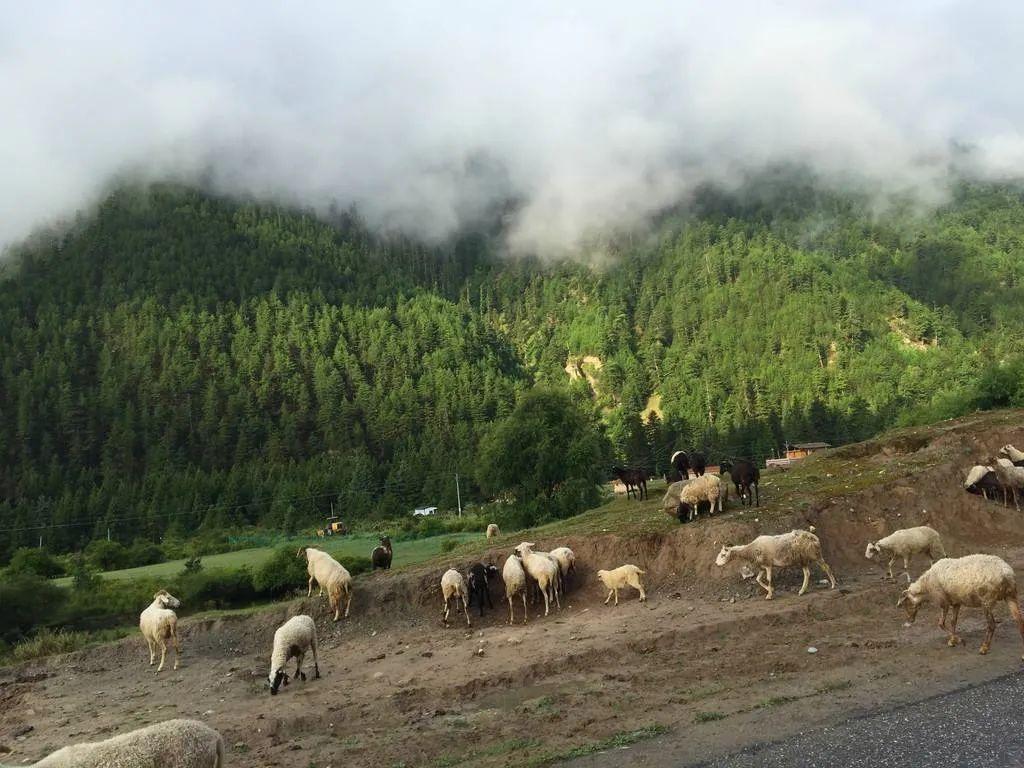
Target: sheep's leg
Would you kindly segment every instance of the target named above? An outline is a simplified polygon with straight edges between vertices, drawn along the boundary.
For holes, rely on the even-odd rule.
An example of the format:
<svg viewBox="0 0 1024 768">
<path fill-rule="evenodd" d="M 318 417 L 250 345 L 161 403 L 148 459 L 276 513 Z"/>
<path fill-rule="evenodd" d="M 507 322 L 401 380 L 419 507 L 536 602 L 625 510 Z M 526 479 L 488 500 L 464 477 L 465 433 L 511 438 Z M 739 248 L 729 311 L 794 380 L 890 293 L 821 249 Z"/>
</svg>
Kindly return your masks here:
<svg viewBox="0 0 1024 768">
<path fill-rule="evenodd" d="M 507 599 L 510 613 L 508 622 L 509 626 L 514 624 L 514 618 L 513 601 L 511 596 L 507 596 Z M 525 603 L 525 596 L 524 601 Z M 525 611 L 525 604 L 524 609 Z"/>
<path fill-rule="evenodd" d="M 301 671 L 301 667 L 304 657 L 304 653 L 299 653 L 296 657 L 296 669 L 293 677 L 296 679 L 306 680 L 306 675 Z"/>
<path fill-rule="evenodd" d="M 545 586 L 541 586 L 541 592 L 543 596 L 544 600 L 545 607 L 545 611 L 544 615 L 547 616 L 549 615 L 549 602 L 548 585 L 543 585 Z M 538 583 L 539 587 L 541 585 Z"/>
<path fill-rule="evenodd" d="M 160 638 L 159 643 L 160 643 L 161 651 L 160 660 L 157 671 L 158 672 L 162 671 L 165 662 L 166 648 L 166 642 L 164 638 Z"/>
<path fill-rule="evenodd" d="M 1014 619 L 1017 624 L 1022 641 L 1024 644 L 1024 616 L 1022 616 L 1021 609 L 1016 597 L 1010 597 L 1006 599 L 1007 606 L 1013 619 Z"/>
<path fill-rule="evenodd" d="M 557 581 L 553 589 L 555 602 L 557 607 L 559 611 L 561 610 L 560 601 L 559 591 Z"/>
<path fill-rule="evenodd" d="M 314 679 L 319 679 L 320 675 L 318 663 L 318 659 L 317 644 L 314 636 L 311 643 L 311 648 L 314 660 Z"/>
<path fill-rule="evenodd" d="M 768 594 L 765 599 L 771 599 L 771 588 L 769 584 L 762 580 L 762 576 L 766 569 L 760 568 L 759 569 L 755 578 L 755 579 L 760 586 L 765 589 Z"/>
<path fill-rule="evenodd" d="M 643 586 L 638 577 L 634 585 L 640 594 L 640 602 L 646 602 L 646 594 Z"/>
<path fill-rule="evenodd" d="M 468 612 L 468 602 L 465 595 L 463 593 L 462 598 L 463 607 L 466 620 L 467 626 L 471 626 L 470 618 Z"/>
<path fill-rule="evenodd" d="M 959 605 L 953 605 L 950 626 L 948 630 L 950 635 L 947 643 L 949 647 L 954 647 L 961 642 L 960 638 L 956 635 L 956 629 L 960 607 Z"/>
<path fill-rule="evenodd" d="M 946 621 L 949 609 L 949 606 L 943 606 L 941 616 L 938 622 L 938 627 L 945 631 L 947 629 L 946 625 Z"/>
<path fill-rule="evenodd" d="M 524 614 L 524 618 L 523 623 L 526 624 L 528 619 L 527 610 L 526 592 L 523 589 L 522 595 Z"/>
<path fill-rule="evenodd" d="M 892 571 L 892 567 L 894 563 L 896 558 L 894 553 L 888 561 L 888 569 L 887 573 L 889 579 L 895 579 Z"/>
<path fill-rule="evenodd" d="M 1016 510 L 1016 511 L 1020 512 L 1020 506 L 1016 490 L 1017 490 L 1015 486 L 1011 486 L 1011 489 Z"/>
<path fill-rule="evenodd" d="M 446 626 L 447 624 L 450 610 L 449 605 L 450 597 L 444 597 L 443 621 Z"/>
<path fill-rule="evenodd" d="M 173 643 L 174 655 L 175 653 L 173 669 L 176 670 L 179 668 L 181 649 L 180 642 L 176 630 L 176 626 L 172 629 L 171 638 Z"/>
<path fill-rule="evenodd" d="M 149 665 L 152 666 L 155 662 L 155 644 L 151 641 L 149 637 L 145 637 L 150 655 L 150 660 Z"/>
<path fill-rule="evenodd" d="M 352 591 L 350 587 L 346 587 L 346 603 L 344 616 L 347 618 L 349 615 L 350 606 L 352 597 Z M 340 606 L 340 599 L 339 604 Z"/>
<path fill-rule="evenodd" d="M 759 486 L 756 482 L 753 486 L 754 490 L 756 506 L 759 507 Z"/>
<path fill-rule="evenodd" d="M 603 602 L 606 606 L 611 599 L 613 595 L 613 590 L 610 589 L 607 596 L 605 601 Z"/>
<path fill-rule="evenodd" d="M 987 654 L 990 648 L 992 639 L 996 628 L 996 620 L 990 608 L 985 608 L 986 627 L 986 631 L 979 653 L 983 655 Z"/>
<path fill-rule="evenodd" d="M 837 584 L 834 574 L 831 568 L 823 558 L 818 561 L 819 566 L 830 582 L 830 589 L 834 589 Z"/>
<path fill-rule="evenodd" d="M 909 560 L 907 556 L 903 556 L 903 564 L 904 568 L 903 575 L 906 575 L 908 586 L 912 580 L 909 571 Z"/>
<path fill-rule="evenodd" d="M 614 603 L 616 607 L 619 603 L 618 596 L 618 589 L 617 587 L 613 589 L 615 598 Z"/>
<path fill-rule="evenodd" d="M 308 583 L 307 597 L 311 596 L 313 581 L 314 583 L 314 577 L 310 576 Z"/>
<path fill-rule="evenodd" d="M 798 595 L 802 595 L 806 593 L 808 589 L 810 578 L 810 568 L 806 565 L 802 566 L 803 576 L 803 583 L 801 588 L 798 593 Z"/>
</svg>

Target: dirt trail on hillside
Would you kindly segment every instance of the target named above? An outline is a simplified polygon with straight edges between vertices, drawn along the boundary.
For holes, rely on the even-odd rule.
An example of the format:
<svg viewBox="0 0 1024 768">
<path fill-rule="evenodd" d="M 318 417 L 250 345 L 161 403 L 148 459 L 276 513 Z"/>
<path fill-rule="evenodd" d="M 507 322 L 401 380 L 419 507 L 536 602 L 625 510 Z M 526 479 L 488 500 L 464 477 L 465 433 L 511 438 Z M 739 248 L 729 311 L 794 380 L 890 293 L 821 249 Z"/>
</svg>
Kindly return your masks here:
<svg viewBox="0 0 1024 768">
<path fill-rule="evenodd" d="M 857 465 L 857 476 L 821 478 L 828 491 L 714 518 L 665 532 L 632 537 L 604 535 L 537 544 L 569 543 L 578 553 L 580 575 L 559 612 L 508 628 L 507 606 L 493 589 L 495 609 L 472 626 L 441 627 L 437 566 L 376 575 L 358 582 L 351 620 L 331 624 L 321 600 L 295 600 L 252 615 L 183 621 L 183 667 L 157 674 L 149 668 L 141 637 L 0 672 L 0 746 L 0 760 L 14 765 L 70 742 L 92 740 L 172 717 L 202 718 L 225 734 L 231 766 L 503 766 L 530 756 L 565 754 L 568 749 L 655 725 L 670 729 L 654 748 L 639 745 L 614 756 L 651 765 L 681 765 L 887 703 L 907 700 L 1022 669 L 1020 639 L 1004 615 L 989 657 L 977 656 L 983 621 L 976 611 L 964 610 L 960 627 L 966 646 L 949 650 L 929 608 L 910 629 L 894 606 L 900 587 L 883 579 L 881 569 L 863 559 L 864 543 L 892 529 L 927 522 L 942 532 L 950 555 L 982 550 L 1002 555 L 1024 574 L 1024 516 L 962 492 L 960 470 L 995 453 L 1005 442 L 1024 443 L 1019 413 L 1005 419 L 974 419 L 852 448 L 821 467 L 831 476 Z M 720 569 L 712 563 L 721 543 L 813 523 L 840 578 L 840 589 L 830 590 L 815 581 L 812 593 L 797 598 L 799 572 L 779 574 L 776 601 L 766 602 L 753 582 L 741 580 L 736 566 Z M 293 683 L 272 699 L 264 687 L 274 627 L 299 611 L 317 617 L 323 679 Z M 606 606 L 592 570 L 632 561 L 648 571 L 649 601 L 643 605 L 628 591 L 618 607 Z M 507 542 L 490 553 L 498 563 L 508 552 Z M 661 515 L 654 506 L 637 507 L 637 514 Z"/>
</svg>

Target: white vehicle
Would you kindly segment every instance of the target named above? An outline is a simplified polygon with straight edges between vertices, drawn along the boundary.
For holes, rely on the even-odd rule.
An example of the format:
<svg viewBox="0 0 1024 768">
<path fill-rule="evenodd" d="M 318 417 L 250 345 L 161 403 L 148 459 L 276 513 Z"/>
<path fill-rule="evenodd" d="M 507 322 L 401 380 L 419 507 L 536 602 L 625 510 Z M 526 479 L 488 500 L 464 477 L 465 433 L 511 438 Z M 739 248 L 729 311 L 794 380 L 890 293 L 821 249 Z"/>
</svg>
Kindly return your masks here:
<svg viewBox="0 0 1024 768">
<path fill-rule="evenodd" d="M 427 507 L 414 509 L 413 516 L 431 516 L 436 514 L 438 508 L 435 506 L 431 506 Z"/>
</svg>

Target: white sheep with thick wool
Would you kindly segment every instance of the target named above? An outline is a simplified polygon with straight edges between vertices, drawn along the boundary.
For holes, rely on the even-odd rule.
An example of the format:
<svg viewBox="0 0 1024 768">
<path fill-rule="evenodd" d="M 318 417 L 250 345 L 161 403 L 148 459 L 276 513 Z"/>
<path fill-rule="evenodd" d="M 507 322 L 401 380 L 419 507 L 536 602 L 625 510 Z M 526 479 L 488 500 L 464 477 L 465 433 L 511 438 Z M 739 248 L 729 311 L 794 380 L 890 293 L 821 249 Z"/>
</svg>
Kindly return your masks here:
<svg viewBox="0 0 1024 768">
<path fill-rule="evenodd" d="M 453 568 L 448 570 L 442 575 L 441 582 L 442 595 L 444 600 L 443 621 L 447 625 L 450 612 L 450 602 L 454 601 L 457 613 L 459 599 L 461 599 L 465 615 L 467 626 L 471 626 L 468 610 L 468 587 L 465 579 L 459 571 Z"/>
<path fill-rule="evenodd" d="M 894 579 L 892 567 L 897 557 L 902 558 L 903 564 L 903 573 L 910 584 L 909 561 L 916 555 L 926 555 L 931 563 L 946 556 L 939 532 L 928 526 L 918 526 L 911 528 L 898 530 L 874 542 L 868 542 L 864 556 L 871 560 L 888 557 L 887 572 L 890 579 Z"/>
<path fill-rule="evenodd" d="M 640 602 L 646 602 L 646 593 L 640 577 L 646 573 L 634 564 L 626 564 L 611 570 L 597 570 L 597 576 L 604 586 L 609 592 L 603 604 L 607 604 L 614 594 L 615 606 L 619 603 L 618 594 L 619 590 L 631 587 L 638 590 Z"/>
<path fill-rule="evenodd" d="M 521 559 L 524 569 L 529 576 L 536 581 L 544 599 L 545 607 L 545 616 L 549 615 L 550 601 L 553 595 L 556 604 L 560 610 L 560 604 L 558 588 L 560 573 L 560 567 L 557 559 L 545 552 L 533 552 L 534 542 L 523 542 L 514 549 L 514 553 Z"/>
<path fill-rule="evenodd" d="M 297 557 L 305 556 L 307 563 L 307 571 L 309 575 L 307 597 L 311 596 L 314 580 L 318 583 L 321 590 L 320 595 L 326 589 L 330 606 L 334 613 L 333 621 L 339 621 L 341 601 L 345 597 L 345 605 L 344 616 L 348 618 L 352 596 L 352 578 L 348 570 L 338 562 L 328 553 L 312 547 L 303 547 L 298 550 Z"/>
<path fill-rule="evenodd" d="M 833 589 L 836 585 L 833 572 L 822 556 L 820 540 L 814 533 L 802 530 L 793 530 L 788 533 L 777 535 L 761 535 L 745 545 L 723 546 L 716 559 L 717 566 L 724 566 L 734 559 L 746 561 L 757 567 L 756 581 L 767 593 L 765 599 L 770 600 L 775 596 L 772 581 L 773 569 L 785 567 L 800 567 L 803 571 L 803 583 L 798 595 L 804 595 L 808 589 L 810 578 L 810 565 L 817 564 L 829 580 Z M 762 580 L 763 575 L 767 576 L 767 581 Z"/>
<path fill-rule="evenodd" d="M 174 719 L 152 725 L 100 741 L 71 745 L 58 750 L 37 763 L 32 764 L 32 768 L 222 768 L 224 764 L 224 745 L 222 737 L 217 731 L 200 721 L 185 719 Z"/>
<path fill-rule="evenodd" d="M 949 633 L 947 644 L 952 647 L 962 642 L 956 631 L 961 606 L 983 608 L 986 620 L 986 631 L 980 650 L 980 654 L 986 654 L 990 648 L 996 625 L 993 609 L 1000 602 L 1005 603 L 1024 641 L 1024 621 L 1018 599 L 1018 592 L 1013 568 L 999 557 L 987 554 L 973 554 L 958 558 L 945 558 L 937 561 L 902 593 L 896 605 L 905 607 L 908 626 L 915 621 L 919 607 L 929 601 L 940 607 L 941 615 L 938 625 Z M 947 627 L 947 618 L 952 619 Z"/>
<path fill-rule="evenodd" d="M 288 620 L 275 631 L 269 675 L 270 691 L 272 695 L 276 695 L 281 685 L 288 685 L 290 680 L 285 668 L 289 660 L 293 658 L 297 661 L 293 677 L 306 681 L 306 675 L 301 669 L 306 653 L 312 651 L 314 663 L 314 679 L 318 679 L 320 675 L 318 661 L 316 628 L 313 618 L 307 615 L 297 615 Z"/>
<path fill-rule="evenodd" d="M 165 590 L 159 590 L 154 596 L 153 602 L 141 612 L 139 626 L 149 649 L 151 667 L 155 662 L 155 649 L 160 647 L 160 660 L 157 672 L 161 672 L 164 666 L 168 640 L 172 643 L 174 651 L 174 670 L 179 668 L 181 648 L 177 632 L 177 616 L 173 608 L 180 607 L 180 601 Z"/>
<path fill-rule="evenodd" d="M 527 578 L 521 560 L 513 553 L 506 559 L 502 572 L 502 577 L 505 588 L 506 597 L 509 604 L 509 625 L 514 623 L 513 599 L 517 596 L 521 596 L 523 607 L 523 623 L 527 623 L 527 604 L 526 600 L 527 584 Z"/>
</svg>

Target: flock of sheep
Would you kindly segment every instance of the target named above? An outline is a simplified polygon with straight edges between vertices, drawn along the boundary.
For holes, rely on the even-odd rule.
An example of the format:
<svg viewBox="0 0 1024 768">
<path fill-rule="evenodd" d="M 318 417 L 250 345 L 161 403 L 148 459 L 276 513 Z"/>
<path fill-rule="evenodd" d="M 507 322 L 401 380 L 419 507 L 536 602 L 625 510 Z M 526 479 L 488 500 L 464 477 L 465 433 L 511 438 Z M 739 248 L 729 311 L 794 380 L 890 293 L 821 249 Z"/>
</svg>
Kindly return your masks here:
<svg viewBox="0 0 1024 768">
<path fill-rule="evenodd" d="M 1024 453 L 1009 444 L 1000 449 L 1000 455 L 990 465 L 975 465 L 970 469 L 964 482 L 964 488 L 969 492 L 982 495 L 987 500 L 1001 492 L 1004 506 L 1007 506 L 1011 496 L 1017 511 L 1021 511 L 1017 492 L 1024 494 Z"/>
<path fill-rule="evenodd" d="M 957 558 L 947 558 L 939 533 L 926 525 L 897 531 L 866 546 L 865 558 L 887 560 L 887 576 L 893 580 L 893 564 L 901 558 L 908 584 L 896 603 L 905 608 L 909 627 L 923 603 L 933 603 L 942 611 L 938 625 L 947 632 L 950 647 L 962 642 L 956 631 L 961 606 L 980 607 L 985 613 L 986 631 L 979 653 L 988 653 L 996 625 L 992 609 L 1005 602 L 1024 642 L 1024 627 L 1013 569 L 1001 558 L 983 553 Z M 485 603 L 492 607 L 489 584 L 500 572 L 509 609 L 509 625 L 515 623 L 515 602 L 521 598 L 526 623 L 528 593 L 533 592 L 535 602 L 543 599 L 545 617 L 550 613 L 552 601 L 560 609 L 560 599 L 576 571 L 577 555 L 567 546 L 539 552 L 533 542 L 523 542 L 513 549 L 500 571 L 494 564 L 475 563 L 465 575 L 452 567 L 440 579 L 445 626 L 453 606 L 457 615 L 460 601 L 467 625 L 471 625 L 469 606 L 475 601 L 482 617 Z M 221 736 L 204 723 L 192 720 L 170 720 L 103 741 L 65 747 L 34 765 L 44 768 L 126 768 L 144 765 L 160 765 L 169 768 L 221 768 L 225 751 Z M 765 599 L 774 599 L 773 573 L 776 569 L 798 567 L 804 572 L 800 595 L 809 590 L 811 565 L 819 567 L 834 589 L 837 583 L 812 526 L 810 530 L 796 530 L 776 535 L 761 535 L 746 544 L 722 547 L 715 561 L 719 567 L 741 560 L 757 568 L 755 580 L 766 592 Z M 274 635 L 267 686 L 273 696 L 292 679 L 308 679 L 302 669 L 306 654 L 313 654 L 313 678 L 320 678 L 315 621 L 308 615 L 297 615 L 279 627 Z M 335 621 L 349 614 L 352 596 L 352 576 L 338 561 L 322 550 L 304 546 L 297 553 L 307 561 L 307 597 L 311 596 L 314 582 L 327 597 Z M 175 651 L 174 668 L 178 668 L 181 649 L 177 633 L 177 599 L 162 589 L 140 616 L 140 628 L 150 652 L 150 665 L 156 663 L 156 648 L 161 649 L 158 671 L 162 671 L 169 642 Z M 1024 487 L 1023 453 L 1005 445 L 994 467 L 973 467 L 964 486 L 987 497 L 990 492 L 1014 493 Z M 662 506 L 681 520 L 693 518 L 700 503 L 721 511 L 722 483 L 716 475 L 699 475 L 692 480 L 671 484 Z M 640 601 L 646 601 L 642 570 L 631 563 L 595 572 L 608 593 L 604 602 L 619 601 L 619 591 L 628 587 L 638 590 Z M 736 485 L 741 498 L 756 499 L 757 476 L 742 466 Z M 390 541 L 384 536 L 370 557 L 375 567 L 390 568 L 392 553 Z M 913 582 L 908 569 L 915 554 L 928 557 L 932 566 Z M 485 533 L 490 540 L 500 533 L 492 523 Z M 294 658 L 295 670 L 290 676 L 286 666 Z"/>
</svg>

